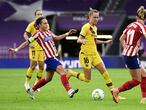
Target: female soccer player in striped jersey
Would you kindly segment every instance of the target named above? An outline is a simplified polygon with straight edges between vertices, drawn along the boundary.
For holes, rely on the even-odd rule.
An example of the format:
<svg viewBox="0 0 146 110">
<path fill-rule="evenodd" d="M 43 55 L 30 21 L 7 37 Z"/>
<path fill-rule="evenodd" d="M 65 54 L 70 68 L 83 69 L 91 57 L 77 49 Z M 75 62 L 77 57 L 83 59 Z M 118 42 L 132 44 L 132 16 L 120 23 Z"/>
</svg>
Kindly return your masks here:
<svg viewBox="0 0 146 110">
<path fill-rule="evenodd" d="M 71 89 L 67 78 L 66 75 L 67 74 L 62 65 L 56 57 L 58 56 L 58 54 L 53 40 L 60 40 L 69 35 L 76 32 L 76 30 L 72 29 L 70 30 L 66 33 L 62 35 L 56 36 L 58 35 L 53 34 L 49 29 L 48 31 L 48 23 L 46 19 L 47 18 L 41 17 L 36 20 L 36 24 L 39 28 L 39 31 L 34 34 L 33 37 L 31 37 L 26 41 L 19 46 L 19 47 L 15 49 L 11 48 L 10 47 L 9 52 L 16 52 L 22 49 L 31 43 L 35 41 L 37 41 L 42 48 L 43 48 L 46 58 L 45 62 L 47 66 L 46 69 L 46 76 L 37 82 L 32 88 L 28 90 L 28 93 L 32 96 L 30 97 L 34 98 L 34 92 L 39 88 L 45 85 L 46 83 L 51 81 L 53 77 L 55 71 L 61 76 L 60 78 L 63 85 L 68 93 L 69 97 L 72 98 L 74 94 L 78 92 L 78 89 Z"/>
<path fill-rule="evenodd" d="M 99 11 L 94 9 L 90 9 L 89 13 L 88 14 L 87 18 L 89 21 L 89 22 L 83 25 L 78 39 L 77 42 L 77 43 L 81 43 L 81 49 L 79 54 L 79 58 L 81 66 L 82 66 L 83 70 L 84 73 L 80 73 L 73 71 L 69 69 L 68 68 L 68 72 L 67 77 L 70 78 L 72 76 L 77 78 L 82 81 L 89 82 L 91 79 L 91 69 L 93 65 L 99 72 L 100 72 L 104 79 L 108 88 L 110 89 L 110 92 L 114 87 L 114 86 L 107 70 L 97 50 L 96 44 L 98 44 L 107 43 L 105 44 L 111 43 L 111 40 L 104 41 L 96 39 L 97 35 L 97 29 L 96 25 L 99 19 Z M 124 97 L 120 97 L 121 99 L 125 99 Z"/>
<path fill-rule="evenodd" d="M 123 92 L 133 88 L 140 84 L 141 84 L 141 88 L 143 99 L 142 97 L 141 103 L 146 103 L 146 72 L 144 68 L 140 65 L 140 62 L 138 57 L 138 53 L 140 46 L 141 37 L 144 36 L 146 39 L 146 28 L 144 24 L 144 23 L 146 20 L 146 10 L 142 5 L 137 11 L 136 21 L 129 24 L 123 32 L 123 33 L 120 38 L 120 41 L 123 48 L 123 54 L 122 52 L 123 58 L 128 69 L 132 77 L 132 80 L 130 80 L 124 83 L 124 84 L 117 88 L 112 91 L 114 97 L 113 97 L 116 103 L 118 103 L 118 94 L 121 92 Z"/>
</svg>

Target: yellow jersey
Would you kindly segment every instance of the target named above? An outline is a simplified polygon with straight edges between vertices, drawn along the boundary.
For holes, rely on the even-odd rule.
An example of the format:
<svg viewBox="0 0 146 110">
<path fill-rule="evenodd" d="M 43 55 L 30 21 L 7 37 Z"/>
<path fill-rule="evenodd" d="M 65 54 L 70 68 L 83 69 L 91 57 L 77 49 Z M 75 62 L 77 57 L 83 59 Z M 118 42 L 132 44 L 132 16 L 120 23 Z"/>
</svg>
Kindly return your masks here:
<svg viewBox="0 0 146 110">
<path fill-rule="evenodd" d="M 95 44 L 95 39 L 97 36 L 97 27 L 95 26 L 93 26 L 89 23 L 87 23 L 83 25 L 81 30 L 80 35 L 84 37 L 85 38 L 85 42 L 87 43 L 81 45 L 81 52 L 84 52 L 86 54 L 90 54 L 88 55 L 92 54 L 96 54 L 97 53 L 96 42 Z"/>
<path fill-rule="evenodd" d="M 35 25 L 35 21 L 33 21 L 30 23 L 29 24 L 27 27 L 25 31 L 31 34 L 32 37 L 33 35 L 34 34 L 38 31 L 34 25 Z M 39 44 L 38 45 L 37 41 L 35 41 L 32 43 L 34 46 L 34 50 L 43 50 Z"/>
</svg>

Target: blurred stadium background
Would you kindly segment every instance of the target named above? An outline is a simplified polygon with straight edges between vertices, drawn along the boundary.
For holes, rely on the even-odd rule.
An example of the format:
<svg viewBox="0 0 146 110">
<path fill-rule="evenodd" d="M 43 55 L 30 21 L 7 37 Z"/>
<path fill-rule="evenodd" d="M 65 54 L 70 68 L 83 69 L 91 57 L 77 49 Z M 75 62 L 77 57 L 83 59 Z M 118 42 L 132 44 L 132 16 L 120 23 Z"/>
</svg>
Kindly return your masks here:
<svg viewBox="0 0 146 110">
<path fill-rule="evenodd" d="M 135 20 L 136 11 L 140 5 L 144 5 L 146 9 L 146 0 L 38 0 L 40 1 L 34 0 L 0 0 L 0 68 L 26 68 L 29 66 L 28 53 L 28 48 L 25 49 L 16 54 L 12 55 L 8 54 L 7 49 L 10 47 L 17 47 L 20 43 L 24 41 L 23 34 L 28 23 L 33 20 L 34 14 L 33 14 L 36 9 L 42 9 L 49 22 L 52 31 L 56 34 L 61 34 L 67 31 L 68 29 L 73 28 L 77 29 L 79 31 L 73 36 L 78 36 L 80 31 L 81 26 L 86 22 L 85 16 L 89 10 L 90 7 L 97 9 L 101 12 L 100 20 L 97 25 L 98 29 L 98 35 L 112 35 L 113 43 L 109 45 L 102 44 L 97 46 L 100 53 L 105 63 L 108 68 L 123 68 L 124 66 L 123 62 L 121 58 L 121 53 L 122 49 L 119 42 L 119 38 L 124 28 L 131 22 Z M 63 66 L 71 68 L 79 68 L 78 55 L 80 49 L 80 45 L 76 43 L 76 40 L 70 40 L 64 39 L 59 42 L 55 42 L 63 59 Z M 143 39 L 141 44 L 142 62 L 146 67 L 146 40 Z"/>
</svg>

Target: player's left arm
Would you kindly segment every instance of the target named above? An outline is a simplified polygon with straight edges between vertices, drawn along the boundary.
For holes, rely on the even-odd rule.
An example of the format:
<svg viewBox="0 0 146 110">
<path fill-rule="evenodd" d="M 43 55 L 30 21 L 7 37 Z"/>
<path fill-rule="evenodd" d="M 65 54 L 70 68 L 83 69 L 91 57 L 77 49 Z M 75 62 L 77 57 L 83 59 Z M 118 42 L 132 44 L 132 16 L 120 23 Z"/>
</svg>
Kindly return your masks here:
<svg viewBox="0 0 146 110">
<path fill-rule="evenodd" d="M 107 41 L 97 40 L 96 38 L 96 44 L 105 44 L 112 43 L 112 40 L 105 40 Z"/>
<path fill-rule="evenodd" d="M 143 34 L 146 40 L 146 25 L 145 27 L 145 32 L 144 30 Z"/>
<path fill-rule="evenodd" d="M 53 37 L 55 41 L 56 40 L 60 40 L 74 33 L 76 33 L 77 30 L 75 29 L 70 29 L 67 33 L 60 35 L 55 35 L 55 37 Z"/>
</svg>

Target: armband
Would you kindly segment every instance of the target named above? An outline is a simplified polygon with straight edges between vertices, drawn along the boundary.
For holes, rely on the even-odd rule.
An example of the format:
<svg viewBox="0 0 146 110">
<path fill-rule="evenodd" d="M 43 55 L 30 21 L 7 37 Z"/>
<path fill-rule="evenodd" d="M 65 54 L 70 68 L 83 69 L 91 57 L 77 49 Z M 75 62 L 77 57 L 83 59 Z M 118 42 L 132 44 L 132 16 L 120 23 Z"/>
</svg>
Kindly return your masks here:
<svg viewBox="0 0 146 110">
<path fill-rule="evenodd" d="M 33 42 L 35 40 L 34 37 L 31 37 L 28 39 L 29 43 Z"/>
</svg>

